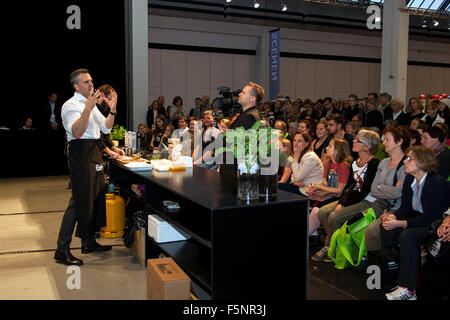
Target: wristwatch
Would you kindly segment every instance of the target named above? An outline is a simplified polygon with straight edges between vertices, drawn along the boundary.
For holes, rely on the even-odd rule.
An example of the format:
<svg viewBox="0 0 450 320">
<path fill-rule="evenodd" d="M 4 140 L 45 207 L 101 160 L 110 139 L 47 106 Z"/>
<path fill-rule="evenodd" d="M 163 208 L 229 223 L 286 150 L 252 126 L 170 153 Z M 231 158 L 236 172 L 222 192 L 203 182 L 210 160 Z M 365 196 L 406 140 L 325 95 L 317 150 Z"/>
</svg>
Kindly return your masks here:
<svg viewBox="0 0 450 320">
<path fill-rule="evenodd" d="M 114 116 L 118 115 L 117 114 L 117 112 L 111 112 L 110 110 L 110 114 Z"/>
</svg>

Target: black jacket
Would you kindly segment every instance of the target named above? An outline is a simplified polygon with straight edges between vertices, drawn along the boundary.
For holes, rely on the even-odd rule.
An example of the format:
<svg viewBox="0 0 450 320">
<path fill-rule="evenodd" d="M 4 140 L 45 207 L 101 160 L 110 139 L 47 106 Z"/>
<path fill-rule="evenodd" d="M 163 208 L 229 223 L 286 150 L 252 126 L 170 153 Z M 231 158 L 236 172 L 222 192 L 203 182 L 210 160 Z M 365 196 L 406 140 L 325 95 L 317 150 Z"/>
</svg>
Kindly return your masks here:
<svg viewBox="0 0 450 320">
<path fill-rule="evenodd" d="M 399 220 L 407 220 L 407 227 L 426 227 L 430 226 L 432 222 L 440 218 L 444 212 L 448 209 L 449 201 L 449 196 L 446 182 L 442 177 L 435 173 L 429 172 L 424 183 L 421 196 L 421 202 L 423 210 L 423 214 L 418 213 L 412 209 L 413 193 L 411 186 L 415 179 L 412 175 L 408 174 L 405 178 L 402 190 L 401 207 L 393 213 Z"/>
<path fill-rule="evenodd" d="M 260 121 L 259 113 L 256 107 L 252 107 L 241 113 L 230 126 L 230 129 L 234 129 L 238 127 L 244 127 L 245 131 L 251 128 L 255 122 Z"/>
<path fill-rule="evenodd" d="M 383 124 L 383 114 L 378 110 L 369 110 L 366 115 L 366 119 L 365 126 L 368 127 L 376 127 L 380 129 L 380 132 L 384 131 L 383 130 L 384 125 Z"/>
<path fill-rule="evenodd" d="M 409 120 L 409 115 L 407 113 L 401 112 L 397 118 L 395 120 L 399 126 L 406 125 L 408 124 Z"/>
<path fill-rule="evenodd" d="M 154 116 L 153 109 L 150 107 L 149 106 L 146 116 L 147 126 L 150 128 L 153 126 L 151 125 L 155 123 L 155 119 L 156 117 Z M 157 115 L 161 115 L 166 116 L 165 111 L 163 107 L 159 107 L 158 110 Z"/>
</svg>

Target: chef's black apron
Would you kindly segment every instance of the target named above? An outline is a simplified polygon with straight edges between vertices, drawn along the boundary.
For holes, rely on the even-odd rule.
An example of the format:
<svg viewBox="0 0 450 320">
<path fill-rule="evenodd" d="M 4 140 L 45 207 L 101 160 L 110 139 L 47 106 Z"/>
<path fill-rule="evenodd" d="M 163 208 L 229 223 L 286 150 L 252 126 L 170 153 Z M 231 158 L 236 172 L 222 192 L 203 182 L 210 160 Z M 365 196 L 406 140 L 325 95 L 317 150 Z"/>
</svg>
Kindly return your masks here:
<svg viewBox="0 0 450 320">
<path fill-rule="evenodd" d="M 77 139 L 69 141 L 69 159 L 71 171 L 72 195 L 72 199 L 76 210 L 76 214 L 78 225 L 78 234 L 81 239 L 89 239 L 93 238 L 93 232 L 106 225 L 105 202 L 105 192 L 104 172 L 102 156 L 99 146 L 99 140 Z"/>
</svg>

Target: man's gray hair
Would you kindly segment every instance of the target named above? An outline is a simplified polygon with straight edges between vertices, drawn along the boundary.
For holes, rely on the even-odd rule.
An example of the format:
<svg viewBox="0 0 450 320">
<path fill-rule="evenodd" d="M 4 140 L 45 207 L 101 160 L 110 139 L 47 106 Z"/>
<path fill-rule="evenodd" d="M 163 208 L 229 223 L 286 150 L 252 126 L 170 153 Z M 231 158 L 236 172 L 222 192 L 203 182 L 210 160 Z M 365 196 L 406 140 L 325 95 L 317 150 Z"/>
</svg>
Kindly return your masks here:
<svg viewBox="0 0 450 320">
<path fill-rule="evenodd" d="M 73 71 L 70 75 L 70 82 L 72 86 L 73 88 L 75 84 L 78 84 L 78 76 L 83 73 L 89 73 L 89 71 L 90 70 L 81 68 L 82 69 L 77 69 Z"/>
</svg>

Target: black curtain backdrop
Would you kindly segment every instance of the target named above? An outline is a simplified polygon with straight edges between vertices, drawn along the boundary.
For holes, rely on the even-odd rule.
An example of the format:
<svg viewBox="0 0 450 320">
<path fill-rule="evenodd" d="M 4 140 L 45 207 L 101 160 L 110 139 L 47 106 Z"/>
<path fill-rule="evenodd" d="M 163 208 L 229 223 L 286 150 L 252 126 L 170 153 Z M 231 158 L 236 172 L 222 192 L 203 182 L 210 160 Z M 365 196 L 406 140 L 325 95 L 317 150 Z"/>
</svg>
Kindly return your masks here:
<svg viewBox="0 0 450 320">
<path fill-rule="evenodd" d="M 72 71 L 79 68 L 87 68 L 90 72 L 96 88 L 103 84 L 108 84 L 115 88 L 118 93 L 118 116 L 115 123 L 126 125 L 126 66 L 125 31 L 125 0 L 54 0 L 52 1 L 13 1 L 3 2 L 1 11 L 2 39 L 2 70 L 4 87 L 3 97 L 1 105 L 0 126 L 8 126 L 10 131 L 0 130 L 0 144 L 3 150 L 0 165 L 0 177 L 10 177 L 67 174 L 66 160 L 63 151 L 64 137 L 57 136 L 48 130 L 42 129 L 24 133 L 17 128 L 22 127 L 26 117 L 30 115 L 35 119 L 47 107 L 49 93 L 54 92 L 58 94 L 58 103 L 62 104 L 72 96 L 74 92 L 68 77 Z M 66 25 L 73 12 L 66 13 L 70 5 L 77 5 L 80 9 L 81 28 L 70 30 Z"/>
</svg>

